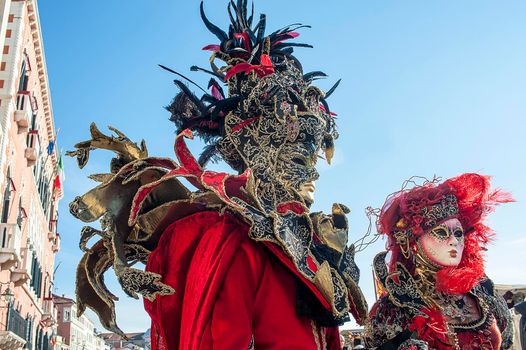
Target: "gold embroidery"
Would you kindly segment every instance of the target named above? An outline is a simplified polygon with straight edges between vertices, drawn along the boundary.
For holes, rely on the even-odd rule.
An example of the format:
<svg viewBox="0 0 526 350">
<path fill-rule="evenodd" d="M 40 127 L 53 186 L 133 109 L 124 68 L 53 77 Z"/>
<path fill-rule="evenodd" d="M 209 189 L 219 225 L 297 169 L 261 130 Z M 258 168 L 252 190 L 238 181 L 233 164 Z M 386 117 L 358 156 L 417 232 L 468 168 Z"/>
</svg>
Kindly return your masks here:
<svg viewBox="0 0 526 350">
<path fill-rule="evenodd" d="M 321 345 L 319 337 L 318 329 L 314 320 L 311 320 L 310 323 L 311 323 L 311 327 L 313 334 L 315 343 L 316 343 L 317 350 L 324 350 L 321 346 Z"/>
</svg>

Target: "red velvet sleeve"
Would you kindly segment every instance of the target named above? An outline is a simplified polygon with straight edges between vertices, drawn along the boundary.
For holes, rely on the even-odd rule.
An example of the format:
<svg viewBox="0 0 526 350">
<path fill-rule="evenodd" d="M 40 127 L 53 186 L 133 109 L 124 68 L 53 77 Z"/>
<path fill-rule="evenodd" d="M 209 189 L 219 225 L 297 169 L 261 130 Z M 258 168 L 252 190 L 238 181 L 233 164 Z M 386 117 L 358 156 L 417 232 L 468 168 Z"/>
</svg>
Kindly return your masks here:
<svg viewBox="0 0 526 350">
<path fill-rule="evenodd" d="M 247 350 L 253 338 L 257 350 L 296 350 L 341 349 L 334 342 L 330 335 L 309 319 L 298 317 L 296 313 L 296 276 L 276 258 L 265 246 L 250 239 L 247 226 L 242 222 L 227 214 L 222 216 L 214 212 L 202 212 L 177 221 L 166 230 L 157 249 L 151 253 L 146 270 L 162 274 L 163 282 L 172 286 L 176 292 L 172 295 L 160 296 L 153 302 L 145 301 L 145 306 L 152 319 L 152 339 L 156 341 L 151 349 L 159 350 Z"/>
<path fill-rule="evenodd" d="M 247 350 L 253 336 L 255 349 L 272 350 L 295 350 L 340 349 L 339 344 L 335 345 L 328 333 L 316 326 L 314 322 L 308 319 L 298 317 L 296 313 L 296 281 L 294 275 L 283 266 L 264 246 L 246 238 L 241 244 L 226 275 L 217 297 L 212 316 L 211 327 L 212 349 L 217 350 Z"/>
<path fill-rule="evenodd" d="M 241 244 L 229 268 L 217 297 L 213 310 L 211 322 L 211 336 L 214 350 L 247 350 L 252 339 L 253 333 L 252 327 L 255 305 L 255 296 L 263 274 L 265 262 L 264 256 L 253 247 L 254 243 L 247 240 Z"/>
</svg>

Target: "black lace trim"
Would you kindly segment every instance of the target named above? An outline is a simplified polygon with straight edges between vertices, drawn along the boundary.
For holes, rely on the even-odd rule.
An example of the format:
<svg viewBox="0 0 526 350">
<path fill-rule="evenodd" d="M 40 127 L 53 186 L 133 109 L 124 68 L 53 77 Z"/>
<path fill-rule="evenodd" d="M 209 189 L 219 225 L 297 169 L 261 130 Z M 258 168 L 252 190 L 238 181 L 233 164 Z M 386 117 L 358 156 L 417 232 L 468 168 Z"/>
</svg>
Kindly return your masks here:
<svg viewBox="0 0 526 350">
<path fill-rule="evenodd" d="M 342 317 L 335 317 L 330 311 L 326 309 L 311 291 L 303 283 L 296 279 L 297 292 L 296 307 L 297 316 L 307 318 L 316 321 L 317 325 L 323 327 L 334 327 L 343 325 L 346 322 L 350 321 L 349 315 Z"/>
<path fill-rule="evenodd" d="M 397 350 L 399 346 L 407 340 L 411 339 L 412 333 L 411 331 L 407 330 L 404 331 L 400 333 L 399 333 L 393 338 L 384 343 L 378 347 L 376 348 L 379 350 Z"/>
<path fill-rule="evenodd" d="M 315 242 L 313 242 L 311 246 L 311 251 L 318 261 L 322 262 L 323 261 L 328 261 L 331 266 L 337 270 L 340 270 L 340 263 L 342 255 L 341 253 L 325 245 Z"/>
</svg>

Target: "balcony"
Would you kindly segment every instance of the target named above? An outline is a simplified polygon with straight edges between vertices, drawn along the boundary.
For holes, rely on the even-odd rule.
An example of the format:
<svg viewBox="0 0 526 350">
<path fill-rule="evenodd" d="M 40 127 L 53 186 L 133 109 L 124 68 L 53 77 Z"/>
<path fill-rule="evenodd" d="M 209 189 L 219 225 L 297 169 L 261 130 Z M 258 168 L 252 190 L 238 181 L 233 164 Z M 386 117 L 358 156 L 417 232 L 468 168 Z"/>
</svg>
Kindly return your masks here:
<svg viewBox="0 0 526 350">
<path fill-rule="evenodd" d="M 52 299 L 44 299 L 43 304 L 43 308 L 42 306 L 43 312 L 41 321 L 46 327 L 50 327 L 56 324 L 56 313 L 54 307 L 54 305 Z"/>
<path fill-rule="evenodd" d="M 11 331 L 0 331 L 0 349 L 9 350 L 17 350 L 23 347 L 26 343 L 26 341 L 21 337 L 17 335 Z"/>
<path fill-rule="evenodd" d="M 27 329 L 27 324 L 25 319 L 21 315 L 18 310 L 10 306 L 8 310 L 7 321 L 7 330 L 3 331 L 0 331 L 0 349 L 5 350 L 17 350 L 23 347 L 26 343 L 25 337 Z"/>
<path fill-rule="evenodd" d="M 49 241 L 54 241 L 56 237 L 57 233 L 56 234 L 57 224 L 57 220 L 55 219 L 51 219 L 49 223 L 49 227 L 48 234 L 47 236 Z"/>
<path fill-rule="evenodd" d="M 53 252 L 56 253 L 60 250 L 60 245 L 61 241 L 60 234 L 56 233 L 56 235 L 53 242 L 52 247 Z"/>
<path fill-rule="evenodd" d="M 9 269 L 14 266 L 20 263 L 21 259 L 20 254 L 21 248 L 22 234 L 20 229 L 17 224 L 10 224 L 2 223 L 0 226 L 0 267 L 3 269 Z"/>
<path fill-rule="evenodd" d="M 36 148 L 32 147 L 29 147 L 25 149 L 25 157 L 27 160 L 28 166 L 30 166 L 34 165 L 38 157 L 37 151 Z"/>
<path fill-rule="evenodd" d="M 31 102 L 31 97 L 27 91 L 19 91 L 17 95 L 17 104 L 16 109 L 14 115 L 14 119 L 18 126 L 19 132 L 23 132 L 27 131 L 31 118 L 32 113 Z"/>
<path fill-rule="evenodd" d="M 11 273 L 11 280 L 14 284 L 16 288 L 17 287 L 24 285 L 27 281 L 31 279 L 31 277 L 27 270 L 28 269 L 14 269 Z"/>
</svg>

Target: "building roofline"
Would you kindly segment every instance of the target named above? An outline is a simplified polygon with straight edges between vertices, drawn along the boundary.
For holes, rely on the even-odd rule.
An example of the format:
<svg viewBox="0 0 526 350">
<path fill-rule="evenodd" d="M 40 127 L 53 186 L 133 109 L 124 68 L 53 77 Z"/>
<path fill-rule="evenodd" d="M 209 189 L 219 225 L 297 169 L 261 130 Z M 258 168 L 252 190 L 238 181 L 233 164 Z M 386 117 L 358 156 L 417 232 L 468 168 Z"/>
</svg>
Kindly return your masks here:
<svg viewBox="0 0 526 350">
<path fill-rule="evenodd" d="M 69 303 L 76 304 L 76 303 L 73 299 L 65 297 L 66 296 L 61 296 L 53 294 L 53 303 L 56 304 L 62 304 Z"/>
<path fill-rule="evenodd" d="M 41 29 L 37 0 L 26 0 L 30 27 L 31 31 L 37 64 L 37 73 L 40 85 L 40 89 L 43 103 L 43 107 L 47 131 L 49 140 L 55 140 L 56 137 L 52 106 L 51 94 L 49 85 L 43 40 Z M 53 153 L 51 156 L 53 164 L 57 165 L 57 148 L 56 146 Z"/>
</svg>

